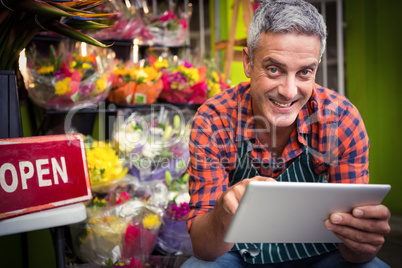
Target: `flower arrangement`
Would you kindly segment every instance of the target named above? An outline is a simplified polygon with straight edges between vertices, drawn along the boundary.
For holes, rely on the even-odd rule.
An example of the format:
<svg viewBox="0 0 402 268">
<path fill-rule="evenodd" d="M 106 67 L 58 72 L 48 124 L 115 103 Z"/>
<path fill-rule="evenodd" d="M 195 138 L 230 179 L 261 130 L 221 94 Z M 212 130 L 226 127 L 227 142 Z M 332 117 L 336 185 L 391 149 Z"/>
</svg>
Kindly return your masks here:
<svg viewBox="0 0 402 268">
<path fill-rule="evenodd" d="M 77 106 L 82 107 L 98 103 L 104 100 L 107 96 L 111 87 L 111 78 L 107 70 L 108 63 L 106 57 L 102 57 L 102 52 L 98 51 L 93 47 L 91 52 L 84 56 L 76 50 L 64 52 L 66 45 L 63 41 L 57 51 L 51 46 L 49 57 L 42 57 L 38 56 L 35 50 L 27 52 L 27 67 L 21 71 L 26 85 L 29 96 L 37 105 L 47 109 L 53 109 L 66 110 Z"/>
<path fill-rule="evenodd" d="M 113 264 L 119 263 L 128 267 L 132 264 L 137 265 L 133 267 L 141 267 L 145 263 L 155 246 L 160 227 L 162 223 L 162 210 L 156 206 L 152 205 L 149 201 L 155 190 L 151 187 L 144 187 L 133 180 L 129 182 L 120 183 L 114 187 L 105 195 L 97 195 L 92 201 L 87 204 L 87 219 L 84 223 L 75 224 L 71 226 L 75 251 L 78 257 L 84 262 L 98 265 Z"/>
<path fill-rule="evenodd" d="M 125 156 L 130 164 L 128 173 L 142 181 L 157 180 L 164 180 L 164 174 L 167 169 L 176 176 L 184 173 L 189 159 L 188 139 L 190 128 L 189 124 L 186 124 L 186 116 L 192 116 L 194 112 L 181 113 L 166 106 L 161 106 L 160 110 L 146 113 L 130 112 L 128 116 L 121 112 L 116 120 L 115 131 L 113 134 L 113 139 L 121 155 Z"/>
<path fill-rule="evenodd" d="M 183 44 L 188 30 L 188 25 L 187 21 L 188 19 L 187 14 L 184 14 L 180 20 L 172 10 L 168 10 L 163 13 L 160 17 L 154 18 L 145 17 L 144 22 L 146 26 L 145 30 L 142 32 L 141 37 L 144 42 L 159 45 L 175 46 Z"/>
<path fill-rule="evenodd" d="M 107 25 L 93 21 L 94 18 L 101 18 L 111 14 L 97 14 L 90 11 L 96 6 L 100 4 L 103 0 L 85 1 L 87 0 L 67 1 L 25 0 L 12 0 L 8 1 L 1 1 L 0 8 L 0 45 L 0 70 L 10 70 L 22 51 L 37 33 L 44 29 L 84 42 L 97 46 L 104 47 L 109 47 L 86 35 L 78 30 L 87 28 L 98 29 L 108 27 Z"/>
<path fill-rule="evenodd" d="M 167 206 L 163 218 L 163 224 L 158 237 L 156 249 L 162 253 L 167 254 L 178 254 L 191 255 L 192 249 L 191 240 L 187 229 L 186 222 L 189 211 L 189 205 L 190 197 L 188 193 L 188 180 L 189 176 L 186 172 L 182 177 L 177 177 L 173 179 L 170 173 L 166 170 L 165 175 L 165 180 L 168 190 Z"/>
<path fill-rule="evenodd" d="M 155 102 L 160 95 L 163 85 L 161 79 L 160 80 L 162 73 L 154 66 L 141 67 L 129 61 L 125 63 L 121 61 L 116 61 L 112 73 L 112 89 L 108 97 L 109 101 L 122 104 L 151 104 Z"/>
<path fill-rule="evenodd" d="M 135 5 L 128 4 L 131 2 L 119 1 L 109 1 L 97 7 L 96 10 L 102 13 L 112 13 L 112 15 L 108 16 L 108 22 L 110 23 L 110 27 L 99 30 L 92 34 L 93 37 L 99 40 L 113 39 L 120 40 L 134 39 L 140 37 L 141 33 L 145 27 L 143 23 L 139 17 L 139 11 Z"/>
<path fill-rule="evenodd" d="M 86 151 L 89 175 L 93 192 L 107 192 L 112 185 L 125 176 L 128 170 L 126 167 L 125 160 L 118 155 L 110 143 L 102 141 L 94 141 L 91 137 L 87 136 L 85 140 L 86 144 Z"/>
<path fill-rule="evenodd" d="M 223 77 L 219 71 L 216 63 L 214 59 L 206 59 L 205 61 L 207 68 L 206 80 L 207 86 L 207 97 L 209 98 L 219 93 L 224 90 L 229 88 L 230 86 L 225 82 Z"/>
<path fill-rule="evenodd" d="M 205 65 L 197 68 L 188 62 L 184 61 L 175 66 L 171 66 L 164 69 L 164 73 L 162 77 L 163 83 L 164 86 L 160 96 L 161 99 L 172 103 L 177 103 L 200 104 L 206 101 L 207 86 L 206 81 L 206 73 L 207 69 Z"/>
</svg>

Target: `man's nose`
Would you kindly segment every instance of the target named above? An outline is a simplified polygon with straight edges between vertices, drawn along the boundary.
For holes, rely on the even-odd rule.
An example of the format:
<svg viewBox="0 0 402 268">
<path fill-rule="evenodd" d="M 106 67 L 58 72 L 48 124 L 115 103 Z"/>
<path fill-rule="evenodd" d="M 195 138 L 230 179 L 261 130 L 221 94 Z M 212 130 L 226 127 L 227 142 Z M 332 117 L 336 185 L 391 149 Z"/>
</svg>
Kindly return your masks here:
<svg viewBox="0 0 402 268">
<path fill-rule="evenodd" d="M 282 86 L 279 88 L 278 93 L 282 96 L 284 100 L 292 100 L 296 97 L 297 93 L 297 84 L 296 77 L 292 75 L 288 75 L 284 80 Z"/>
</svg>

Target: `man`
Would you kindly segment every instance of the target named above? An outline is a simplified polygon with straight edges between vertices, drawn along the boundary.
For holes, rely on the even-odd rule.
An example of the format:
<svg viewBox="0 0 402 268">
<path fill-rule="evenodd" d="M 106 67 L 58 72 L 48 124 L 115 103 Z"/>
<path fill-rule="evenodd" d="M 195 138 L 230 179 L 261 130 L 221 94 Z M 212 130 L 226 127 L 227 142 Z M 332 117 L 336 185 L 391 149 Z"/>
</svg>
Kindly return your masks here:
<svg viewBox="0 0 402 268">
<path fill-rule="evenodd" d="M 320 59 L 325 49 L 326 31 L 324 20 L 313 6 L 301 0 L 275 1 L 263 1 L 253 17 L 249 30 L 247 47 L 243 48 L 243 62 L 245 74 L 250 80 L 217 95 L 200 107 L 194 119 L 190 143 L 191 160 L 189 166 L 191 199 L 188 226 L 193 246 L 194 257 L 190 258 L 182 267 L 245 267 L 264 264 L 268 267 L 305 267 L 389 267 L 375 256 L 384 242 L 384 237 L 390 230 L 388 222 L 391 214 L 384 205 L 357 207 L 350 213 L 333 213 L 323 224 L 343 242 L 338 244 L 238 244 L 226 243 L 223 239 L 248 183 L 252 180 L 277 181 L 304 181 L 338 183 L 368 183 L 368 152 L 369 142 L 363 122 L 356 108 L 344 97 L 314 83 L 315 77 Z"/>
</svg>

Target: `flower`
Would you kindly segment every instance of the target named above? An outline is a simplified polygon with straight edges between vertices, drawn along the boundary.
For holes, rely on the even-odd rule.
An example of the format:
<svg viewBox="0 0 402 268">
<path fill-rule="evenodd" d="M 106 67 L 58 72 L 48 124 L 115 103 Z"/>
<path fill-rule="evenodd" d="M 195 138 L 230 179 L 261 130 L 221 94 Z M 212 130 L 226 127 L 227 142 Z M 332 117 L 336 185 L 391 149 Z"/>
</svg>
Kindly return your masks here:
<svg viewBox="0 0 402 268">
<path fill-rule="evenodd" d="M 227 83 L 224 82 L 224 79 L 220 73 L 219 73 L 217 65 L 214 59 L 206 59 L 205 62 L 207 66 L 207 70 L 206 79 L 208 93 L 207 91 L 207 97 L 209 98 L 213 96 L 230 87 Z"/>
<path fill-rule="evenodd" d="M 121 204 L 129 200 L 130 199 L 130 195 L 127 192 L 123 191 L 119 194 L 119 195 L 116 201 L 117 206 L 119 204 Z"/>
<path fill-rule="evenodd" d="M 55 32 L 68 37 L 97 46 L 104 47 L 109 47 L 77 30 L 87 28 L 98 29 L 108 27 L 107 25 L 92 21 L 93 18 L 103 17 L 110 14 L 96 14 L 89 11 L 102 2 L 101 0 L 90 1 L 80 0 L 71 2 L 65 1 L 28 0 L 11 0 L 9 1 L 1 1 L 0 10 L 0 39 L 4 45 L 0 47 L 0 69 L 4 69 L 9 70 L 18 58 L 21 52 L 38 32 L 44 29 Z"/>
<path fill-rule="evenodd" d="M 178 207 L 174 202 L 170 202 L 168 207 L 167 210 L 167 216 L 172 219 L 178 221 L 185 221 L 187 218 L 189 211 L 189 203 L 185 202 L 186 203 L 180 203 Z"/>
<path fill-rule="evenodd" d="M 157 44 L 168 46 L 180 45 L 184 43 L 188 27 L 189 13 L 182 12 L 176 14 L 171 10 L 166 10 L 158 17 L 154 17 L 151 12 L 144 16 L 143 20 L 145 27 L 141 31 L 141 38 L 144 43 Z"/>
<path fill-rule="evenodd" d="M 164 68 L 164 72 L 162 78 L 164 86 L 159 99 L 174 103 L 181 103 L 200 104 L 206 101 L 207 84 L 205 79 L 207 70 L 206 66 L 196 67 L 186 61 L 181 61 L 177 64 L 172 64 L 168 67 Z"/>
<path fill-rule="evenodd" d="M 83 56 L 75 51 L 65 51 L 69 43 L 62 41 L 58 50 L 51 46 L 50 53 L 47 57 L 39 57 L 36 50 L 27 51 L 28 68 L 21 71 L 30 97 L 36 104 L 45 108 L 56 109 L 68 109 L 79 105 L 83 106 L 91 103 L 96 104 L 105 99 L 111 87 L 111 76 L 104 67 L 108 64 L 106 57 L 102 57 L 107 51 L 102 54 L 93 47 L 87 56 Z"/>
<path fill-rule="evenodd" d="M 199 69 L 194 67 L 189 63 L 187 62 L 182 62 L 184 63 L 179 65 L 175 68 L 171 68 L 168 72 L 166 79 L 166 80 L 172 90 L 173 89 L 182 90 L 192 86 L 197 83 L 200 82 L 201 77 Z"/>
<path fill-rule="evenodd" d="M 116 152 L 109 143 L 101 141 L 92 141 L 91 143 L 91 138 L 87 136 L 86 141 L 90 141 L 86 149 L 88 169 L 91 183 L 93 190 L 96 190 L 102 186 L 119 179 L 123 177 L 127 172 L 127 170 L 124 166 L 124 160 L 120 158 Z"/>
<path fill-rule="evenodd" d="M 155 230 L 159 229 L 160 225 L 161 225 L 160 218 L 161 217 L 156 214 L 148 214 L 143 218 L 142 223 L 143 227 L 146 229 L 151 230 Z"/>
<path fill-rule="evenodd" d="M 175 176 L 183 174 L 187 166 L 189 160 L 188 139 L 190 132 L 190 122 L 186 122 L 185 116 L 193 116 L 193 112 L 186 112 L 182 114 L 178 114 L 176 110 L 171 109 L 170 106 L 164 106 L 158 111 L 153 111 L 148 114 L 144 114 L 141 112 L 122 111 L 118 114 L 114 132 L 113 133 L 113 140 L 121 155 L 127 158 L 130 164 L 128 173 L 142 181 L 155 180 L 164 181 L 165 171 L 167 170 Z"/>
<path fill-rule="evenodd" d="M 169 171 L 165 171 L 165 182 L 168 188 L 168 204 L 166 210 L 166 214 L 169 218 L 177 221 L 181 221 L 186 220 L 189 212 L 189 205 L 190 197 L 188 193 L 188 184 L 189 174 L 185 173 L 182 177 L 178 177 L 173 179 Z"/>
<path fill-rule="evenodd" d="M 162 82 L 160 81 L 161 73 L 155 66 L 147 66 L 141 67 L 129 61 L 125 62 L 120 61 L 116 61 L 114 65 L 112 81 L 112 89 L 108 97 L 109 101 L 113 102 L 127 104 L 141 104 L 145 103 L 150 104 L 154 103 L 158 97 L 162 89 Z"/>
</svg>

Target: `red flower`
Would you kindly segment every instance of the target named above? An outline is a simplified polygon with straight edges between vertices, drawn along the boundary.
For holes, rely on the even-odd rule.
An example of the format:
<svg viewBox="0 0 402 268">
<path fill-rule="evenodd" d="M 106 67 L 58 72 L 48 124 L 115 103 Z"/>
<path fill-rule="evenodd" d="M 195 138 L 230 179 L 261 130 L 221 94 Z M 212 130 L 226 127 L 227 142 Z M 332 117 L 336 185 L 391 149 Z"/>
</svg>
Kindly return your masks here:
<svg viewBox="0 0 402 268">
<path fill-rule="evenodd" d="M 176 15 L 170 10 L 168 12 L 164 12 L 166 13 L 157 20 L 159 21 L 166 22 L 170 20 L 171 19 L 176 19 Z"/>
</svg>

